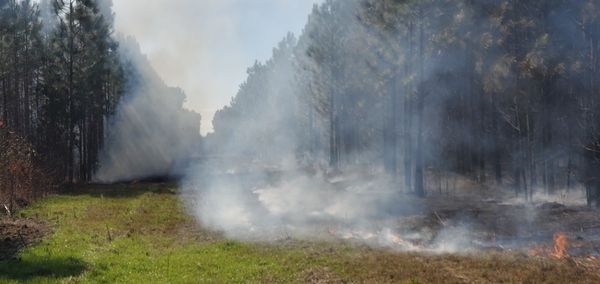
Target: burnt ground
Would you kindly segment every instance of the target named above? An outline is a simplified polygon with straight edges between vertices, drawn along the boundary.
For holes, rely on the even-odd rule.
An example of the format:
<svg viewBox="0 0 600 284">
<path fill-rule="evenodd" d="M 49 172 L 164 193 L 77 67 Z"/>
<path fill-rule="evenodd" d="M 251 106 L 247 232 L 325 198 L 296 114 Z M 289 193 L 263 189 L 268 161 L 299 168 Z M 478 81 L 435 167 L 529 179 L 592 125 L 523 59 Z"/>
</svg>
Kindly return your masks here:
<svg viewBox="0 0 600 284">
<path fill-rule="evenodd" d="M 554 244 L 553 235 L 558 232 L 564 234 L 568 239 L 566 251 L 571 256 L 600 256 L 600 210 L 581 205 L 567 205 L 556 202 L 541 202 L 530 204 L 513 204 L 492 200 L 465 201 L 454 198 L 444 198 L 444 202 L 433 199 L 430 209 L 425 218 L 430 222 L 437 222 L 436 226 L 440 228 L 449 227 L 465 227 L 469 229 L 475 241 L 474 245 L 483 248 L 508 250 L 506 249 L 538 249 L 547 250 Z"/>
<path fill-rule="evenodd" d="M 371 234 L 360 231 L 340 231 L 334 226 L 334 235 L 359 242 L 372 243 L 371 238 L 381 246 L 381 233 L 386 228 L 391 229 L 391 235 L 400 237 L 401 241 L 393 239 L 391 244 L 388 238 L 382 246 L 403 251 L 442 252 L 505 251 L 519 251 L 527 253 L 534 249 L 537 256 L 548 256 L 554 252 L 553 234 L 561 233 L 567 237 L 565 252 L 568 256 L 600 259 L 600 210 L 581 205 L 566 205 L 556 202 L 541 202 L 537 204 L 508 204 L 490 200 L 475 200 L 475 198 L 447 197 L 431 197 L 425 200 L 413 199 L 412 203 L 426 203 L 421 212 L 405 213 L 394 217 L 391 226 L 389 220 L 383 225 L 374 224 L 370 229 Z"/>
<path fill-rule="evenodd" d="M 600 210 L 583 204 L 583 199 L 568 199 L 564 195 L 546 196 L 540 194 L 530 202 L 514 196 L 514 192 L 509 188 L 500 188 L 492 186 L 482 186 L 457 194 L 432 194 L 426 199 L 408 197 L 413 205 L 418 204 L 419 212 L 412 212 L 397 219 L 396 230 L 401 237 L 404 232 L 421 232 L 426 229 L 437 234 L 444 231 L 449 232 L 440 238 L 457 239 L 462 246 L 477 250 L 511 250 L 528 252 L 535 249 L 540 255 L 547 255 L 553 251 L 553 236 L 556 232 L 567 236 L 566 254 L 573 257 L 600 258 Z M 411 240 L 418 243 L 431 242 L 434 237 Z M 582 196 L 577 192 L 571 196 Z M 423 238 L 422 233 L 418 238 Z"/>
<path fill-rule="evenodd" d="M 22 218 L 18 218 L 0 217 L 0 261 L 12 259 L 22 249 L 33 244 L 41 242 L 45 236 L 49 233 L 50 229 L 45 223 L 37 220 Z"/>
<path fill-rule="evenodd" d="M 365 207 L 356 211 L 364 212 L 358 218 L 350 213 L 343 218 L 335 217 L 329 220 L 323 207 L 328 204 L 314 198 L 306 198 L 305 207 L 311 212 L 322 213 L 314 220 L 299 224 L 309 226 L 299 233 L 309 230 L 312 236 L 333 236 L 370 245 L 389 247 L 396 250 L 445 252 L 480 251 L 490 250 L 499 251 L 542 251 L 541 255 L 547 255 L 552 251 L 554 243 L 553 234 L 560 232 L 567 237 L 566 254 L 575 257 L 600 258 L 600 210 L 586 206 L 583 188 L 572 188 L 569 192 L 559 190 L 552 196 L 542 194 L 543 188 L 536 188 L 533 201 L 525 201 L 521 193 L 517 196 L 510 184 L 499 186 L 491 182 L 481 184 L 454 174 L 442 180 L 430 175 L 427 180 L 427 198 L 416 197 L 398 183 L 394 186 L 381 181 L 382 174 L 362 169 L 333 174 L 329 176 L 309 173 L 309 180 L 326 179 L 326 183 L 314 183 L 295 178 L 293 174 L 305 176 L 297 173 L 289 174 L 282 171 L 274 171 L 266 175 L 252 174 L 258 170 L 244 172 L 243 170 L 199 180 L 191 190 L 206 187 L 202 180 L 225 180 L 238 182 L 246 193 L 247 203 L 252 204 L 260 203 L 252 193 L 254 188 L 265 188 L 266 183 L 285 192 L 288 187 L 306 189 L 306 195 L 321 195 L 323 200 L 349 199 L 351 203 L 343 204 L 352 212 L 352 207 L 357 205 Z M 275 228 L 260 228 L 257 239 L 262 237 L 267 230 L 269 237 L 277 238 L 280 233 L 285 237 L 297 227 L 293 216 L 307 212 L 290 210 L 291 215 Z M 235 238 L 254 239 L 254 233 L 233 231 Z M 180 193 L 188 194 L 186 188 Z M 351 200 L 360 200 L 356 205 Z M 313 189 L 322 185 L 323 189 Z M 304 198 L 303 194 L 294 198 Z"/>
</svg>

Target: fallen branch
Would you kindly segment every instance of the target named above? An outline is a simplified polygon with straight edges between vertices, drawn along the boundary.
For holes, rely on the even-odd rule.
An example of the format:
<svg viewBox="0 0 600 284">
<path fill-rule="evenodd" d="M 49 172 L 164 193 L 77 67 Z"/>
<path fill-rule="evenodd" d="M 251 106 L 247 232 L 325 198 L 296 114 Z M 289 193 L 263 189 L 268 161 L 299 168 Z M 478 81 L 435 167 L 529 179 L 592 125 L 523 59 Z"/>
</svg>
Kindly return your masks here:
<svg viewBox="0 0 600 284">
<path fill-rule="evenodd" d="M 10 210 L 7 206 L 6 204 L 3 204 L 6 211 L 9 217 L 12 217 L 12 214 Z"/>
<path fill-rule="evenodd" d="M 434 213 L 441 225 L 445 227 L 446 226 L 442 219 L 440 217 L 437 213 L 437 212 L 434 211 Z"/>
<path fill-rule="evenodd" d="M 582 227 L 579 229 L 584 230 L 589 229 L 593 229 L 600 228 L 600 225 L 596 225 L 592 226 Z"/>
<path fill-rule="evenodd" d="M 20 232 L 17 232 L 19 237 L 20 237 L 20 238 L 22 242 L 24 247 L 28 246 L 27 245 L 23 237 Z"/>
<path fill-rule="evenodd" d="M 574 267 L 580 268 L 580 262 L 579 262 L 572 257 L 568 255 L 564 258 L 567 263 Z"/>
</svg>

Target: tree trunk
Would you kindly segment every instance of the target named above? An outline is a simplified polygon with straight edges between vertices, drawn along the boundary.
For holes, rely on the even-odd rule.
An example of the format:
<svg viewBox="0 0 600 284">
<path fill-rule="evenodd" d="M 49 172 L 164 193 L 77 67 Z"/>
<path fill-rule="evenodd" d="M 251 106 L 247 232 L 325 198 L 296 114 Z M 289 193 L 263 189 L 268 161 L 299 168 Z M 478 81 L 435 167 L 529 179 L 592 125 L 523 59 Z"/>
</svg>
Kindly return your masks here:
<svg viewBox="0 0 600 284">
<path fill-rule="evenodd" d="M 415 194 L 420 197 L 425 197 L 424 182 L 424 169 L 422 153 L 423 153 L 423 128 L 424 96 L 424 44 L 424 12 L 422 7 L 419 7 L 419 58 L 419 76 L 417 97 L 417 116 L 418 120 L 417 139 L 417 147 L 415 157 Z"/>
<path fill-rule="evenodd" d="M 385 104 L 384 109 L 387 111 L 384 111 L 384 166 L 386 173 L 390 175 L 395 180 L 396 176 L 397 166 L 397 104 L 396 96 L 397 90 L 396 81 L 397 71 L 394 69 L 392 73 L 393 79 L 389 82 L 390 86 L 389 85 L 388 103 Z"/>
<path fill-rule="evenodd" d="M 406 189 L 412 189 L 412 156 L 413 152 L 412 141 L 412 102 L 412 96 L 413 86 L 410 82 L 405 86 L 404 105 L 404 139 L 405 143 L 404 154 L 404 176 Z M 413 26 L 411 23 L 408 28 L 409 32 L 408 45 L 409 43 L 409 54 L 413 54 Z M 411 74 L 413 70 L 411 57 L 407 57 L 406 74 Z"/>
<path fill-rule="evenodd" d="M 75 144 L 74 123 L 75 125 L 74 117 L 75 113 L 74 109 L 75 105 L 73 96 L 75 95 L 73 90 L 74 86 L 74 39 L 75 26 L 74 19 L 74 10 L 73 1 L 71 1 L 69 8 L 69 40 L 68 85 L 68 101 L 69 105 L 68 120 L 68 134 L 69 138 L 68 145 L 68 159 L 67 164 L 68 176 L 68 180 L 69 184 L 73 184 L 74 174 L 74 157 L 73 153 Z"/>
</svg>

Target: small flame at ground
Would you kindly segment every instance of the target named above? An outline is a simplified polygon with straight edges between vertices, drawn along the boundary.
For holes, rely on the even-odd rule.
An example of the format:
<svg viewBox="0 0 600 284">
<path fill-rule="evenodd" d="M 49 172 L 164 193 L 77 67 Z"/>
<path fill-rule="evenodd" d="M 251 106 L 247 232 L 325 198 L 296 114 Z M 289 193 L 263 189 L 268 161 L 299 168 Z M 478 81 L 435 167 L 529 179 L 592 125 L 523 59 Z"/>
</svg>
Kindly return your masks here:
<svg viewBox="0 0 600 284">
<path fill-rule="evenodd" d="M 554 248 L 554 252 L 549 255 L 553 257 L 554 257 L 559 259 L 563 257 L 565 253 L 565 247 L 567 240 L 566 236 L 563 233 L 557 232 L 553 235 L 554 243 L 555 241 Z"/>
<path fill-rule="evenodd" d="M 565 247 L 567 242 L 567 238 L 564 234 L 560 232 L 556 232 L 553 236 L 554 243 L 553 248 L 553 252 L 548 249 L 532 249 L 528 251 L 530 255 L 534 256 L 542 254 L 550 256 L 559 259 L 564 257 L 566 253 L 566 251 Z"/>
</svg>

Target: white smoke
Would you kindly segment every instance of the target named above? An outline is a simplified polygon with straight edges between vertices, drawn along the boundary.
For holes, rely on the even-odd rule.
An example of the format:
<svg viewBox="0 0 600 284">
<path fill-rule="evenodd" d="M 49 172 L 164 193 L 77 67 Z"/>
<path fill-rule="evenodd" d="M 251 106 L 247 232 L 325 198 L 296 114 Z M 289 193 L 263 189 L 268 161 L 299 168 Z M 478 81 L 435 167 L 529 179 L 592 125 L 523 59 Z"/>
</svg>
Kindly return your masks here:
<svg viewBox="0 0 600 284">
<path fill-rule="evenodd" d="M 266 60 L 270 55 L 270 49 L 289 31 L 299 34 L 314 3 L 319 3 L 323 0 L 257 0 L 253 1 L 235 0 L 180 0 L 176 1 L 166 0 L 145 1 L 141 0 L 114 1 L 114 9 L 116 13 L 115 29 L 122 33 L 135 36 L 140 43 L 144 53 L 148 55 L 148 59 L 167 84 L 183 88 L 190 95 L 184 107 L 200 112 L 205 119 L 203 125 L 203 135 L 212 130 L 211 120 L 216 110 L 221 108 L 228 103 L 237 90 L 238 85 L 244 80 L 246 68 L 253 64 L 255 60 Z"/>
<path fill-rule="evenodd" d="M 115 115 L 109 119 L 107 138 L 100 159 L 100 166 L 94 178 L 98 182 L 110 183 L 158 176 L 163 177 L 178 175 L 185 165 L 187 159 L 200 149 L 200 115 L 181 108 L 186 97 L 181 89 L 167 87 L 150 66 L 146 58 L 142 56 L 136 41 L 132 38 L 120 38 L 120 53 L 126 74 L 125 92 L 117 107 Z"/>
</svg>

